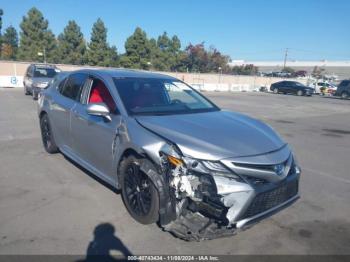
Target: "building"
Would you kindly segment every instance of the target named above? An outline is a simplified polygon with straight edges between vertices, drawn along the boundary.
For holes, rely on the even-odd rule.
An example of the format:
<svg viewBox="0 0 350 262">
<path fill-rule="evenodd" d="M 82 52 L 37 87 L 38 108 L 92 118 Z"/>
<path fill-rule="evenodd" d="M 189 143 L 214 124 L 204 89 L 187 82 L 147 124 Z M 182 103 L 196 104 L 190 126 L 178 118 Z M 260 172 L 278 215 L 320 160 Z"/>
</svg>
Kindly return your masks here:
<svg viewBox="0 0 350 262">
<path fill-rule="evenodd" d="M 346 79 L 350 78 L 350 61 L 330 61 L 326 60 L 316 61 L 304 61 L 288 60 L 285 65 L 292 68 L 297 71 L 300 70 L 304 70 L 308 72 L 308 73 L 312 73 L 315 66 L 325 69 L 327 75 L 335 75 L 339 77 L 339 79 Z M 234 60 L 228 64 L 231 66 L 240 66 L 250 64 L 252 64 L 258 67 L 260 72 L 264 72 L 281 71 L 284 66 L 284 61 L 252 61 L 238 60 Z"/>
</svg>

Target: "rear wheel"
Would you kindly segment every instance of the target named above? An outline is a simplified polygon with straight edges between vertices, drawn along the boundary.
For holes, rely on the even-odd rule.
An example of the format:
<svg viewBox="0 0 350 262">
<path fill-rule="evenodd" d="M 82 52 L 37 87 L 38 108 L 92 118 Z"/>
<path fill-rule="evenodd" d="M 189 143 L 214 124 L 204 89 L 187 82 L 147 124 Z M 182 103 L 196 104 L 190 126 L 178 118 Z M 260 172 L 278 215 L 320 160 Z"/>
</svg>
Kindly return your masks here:
<svg viewBox="0 0 350 262">
<path fill-rule="evenodd" d="M 56 153 L 59 151 L 57 146 L 54 140 L 50 124 L 49 119 L 47 114 L 44 114 L 40 119 L 40 123 L 41 133 L 43 144 L 46 151 L 51 154 Z"/>
<path fill-rule="evenodd" d="M 298 96 L 303 96 L 304 92 L 302 90 L 298 90 L 297 93 Z"/>
<path fill-rule="evenodd" d="M 341 97 L 342 99 L 346 99 L 349 98 L 349 94 L 346 92 L 342 92 Z"/>
<path fill-rule="evenodd" d="M 121 175 L 121 179 L 122 195 L 124 203 L 129 213 L 134 219 L 140 223 L 145 224 L 151 224 L 157 222 L 159 217 L 159 197 L 158 192 L 155 186 L 149 177 L 139 169 L 140 163 L 140 159 L 133 156 L 129 156 L 122 161 L 121 165 L 119 170 Z"/>
</svg>

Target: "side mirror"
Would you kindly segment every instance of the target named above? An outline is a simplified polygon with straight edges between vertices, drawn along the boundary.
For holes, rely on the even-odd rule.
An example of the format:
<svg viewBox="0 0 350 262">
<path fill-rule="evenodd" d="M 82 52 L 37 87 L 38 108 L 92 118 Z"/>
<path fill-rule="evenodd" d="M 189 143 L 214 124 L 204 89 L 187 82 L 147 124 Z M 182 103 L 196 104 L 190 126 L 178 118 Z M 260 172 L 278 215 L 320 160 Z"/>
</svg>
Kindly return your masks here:
<svg viewBox="0 0 350 262">
<path fill-rule="evenodd" d="M 87 105 L 87 113 L 90 115 L 96 116 L 100 116 L 110 121 L 112 120 L 110 114 L 110 112 L 106 104 L 102 103 L 92 103 Z"/>
</svg>

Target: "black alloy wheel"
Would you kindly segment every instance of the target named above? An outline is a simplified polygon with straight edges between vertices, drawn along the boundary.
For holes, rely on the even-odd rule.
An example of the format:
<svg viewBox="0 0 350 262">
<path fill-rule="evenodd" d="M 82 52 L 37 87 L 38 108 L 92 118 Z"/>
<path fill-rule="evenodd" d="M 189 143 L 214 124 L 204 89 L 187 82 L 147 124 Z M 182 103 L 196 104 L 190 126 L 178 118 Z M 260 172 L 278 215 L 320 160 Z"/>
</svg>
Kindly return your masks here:
<svg viewBox="0 0 350 262">
<path fill-rule="evenodd" d="M 42 139 L 43 144 L 46 151 L 51 154 L 56 153 L 58 152 L 58 148 L 55 143 L 52 133 L 51 128 L 49 121 L 48 115 L 46 114 L 45 114 L 41 117 L 40 122 L 40 124 Z"/>
<path fill-rule="evenodd" d="M 157 221 L 159 216 L 159 197 L 158 192 L 150 178 L 144 173 L 139 169 L 138 159 L 132 156 L 127 158 L 121 163 L 121 167 L 120 169 L 122 177 L 122 194 L 124 203 L 130 215 L 137 221 L 143 224 L 149 224 L 153 223 Z"/>
</svg>

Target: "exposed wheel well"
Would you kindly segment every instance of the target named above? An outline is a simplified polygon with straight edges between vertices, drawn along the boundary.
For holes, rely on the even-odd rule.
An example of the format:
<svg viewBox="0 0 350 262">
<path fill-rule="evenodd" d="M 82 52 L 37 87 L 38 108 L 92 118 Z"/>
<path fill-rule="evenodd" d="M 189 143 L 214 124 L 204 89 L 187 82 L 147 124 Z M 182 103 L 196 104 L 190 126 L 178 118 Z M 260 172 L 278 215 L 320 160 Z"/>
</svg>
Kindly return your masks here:
<svg viewBox="0 0 350 262">
<path fill-rule="evenodd" d="M 140 158 L 144 157 L 135 150 L 130 148 L 129 148 L 124 151 L 119 160 L 117 167 L 117 186 L 119 190 L 120 188 L 120 170 L 119 172 L 120 168 L 121 162 L 126 158 L 132 155 L 136 157 Z"/>
<path fill-rule="evenodd" d="M 120 177 L 119 170 L 121 163 L 123 160 L 131 155 L 132 155 L 138 158 L 143 158 L 148 160 L 156 167 L 157 167 L 156 163 L 146 154 L 141 154 L 135 150 L 131 148 L 129 148 L 124 151 L 119 160 L 117 167 L 117 171 L 118 189 L 120 189 Z"/>
</svg>

